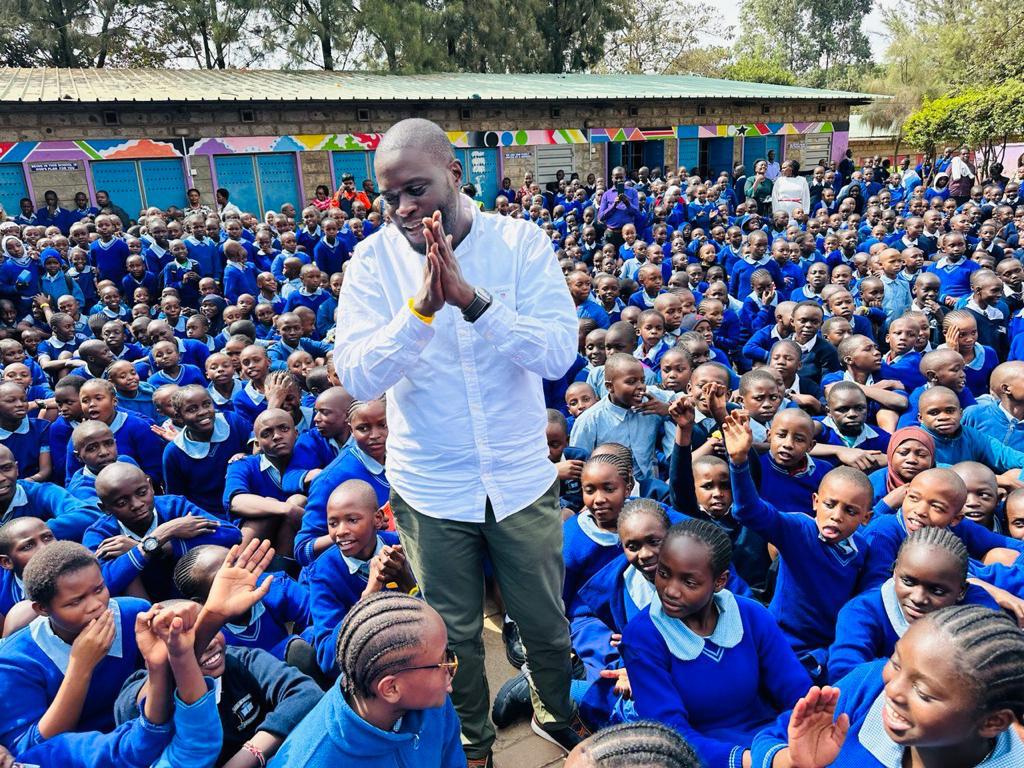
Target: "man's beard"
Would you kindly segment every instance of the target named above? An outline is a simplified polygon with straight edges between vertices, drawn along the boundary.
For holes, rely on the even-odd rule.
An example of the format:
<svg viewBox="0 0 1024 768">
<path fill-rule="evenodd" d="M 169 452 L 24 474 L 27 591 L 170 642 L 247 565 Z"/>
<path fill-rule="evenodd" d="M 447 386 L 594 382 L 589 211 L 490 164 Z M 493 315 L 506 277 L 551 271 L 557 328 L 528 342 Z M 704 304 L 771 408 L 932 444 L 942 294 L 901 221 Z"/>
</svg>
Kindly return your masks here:
<svg viewBox="0 0 1024 768">
<path fill-rule="evenodd" d="M 446 235 L 451 234 L 457 215 L 459 202 L 458 197 L 461 193 L 452 189 L 447 199 L 438 205 L 436 210 L 441 212 L 441 222 Z M 411 247 L 420 254 L 426 254 L 427 242 L 425 238 L 419 242 L 415 242 L 411 239 L 407 230 L 393 218 L 393 222 Z"/>
</svg>

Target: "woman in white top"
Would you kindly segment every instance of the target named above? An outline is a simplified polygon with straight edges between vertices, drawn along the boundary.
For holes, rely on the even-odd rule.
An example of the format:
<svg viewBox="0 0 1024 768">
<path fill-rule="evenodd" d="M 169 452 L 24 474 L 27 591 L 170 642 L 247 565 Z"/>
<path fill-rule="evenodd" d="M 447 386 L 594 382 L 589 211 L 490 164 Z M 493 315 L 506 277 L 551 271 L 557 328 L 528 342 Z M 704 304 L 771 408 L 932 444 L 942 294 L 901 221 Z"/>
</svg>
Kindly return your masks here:
<svg viewBox="0 0 1024 768">
<path fill-rule="evenodd" d="M 798 175 L 799 165 L 795 160 L 789 159 L 782 164 L 782 175 L 775 179 L 771 197 L 773 214 L 783 211 L 791 216 L 798 207 L 808 214 L 810 208 L 810 196 L 809 189 L 806 179 Z"/>
<path fill-rule="evenodd" d="M 950 185 L 950 195 L 955 198 L 960 206 L 970 198 L 971 189 L 977 182 L 976 172 L 973 162 L 973 152 L 966 148 L 962 148 L 958 156 L 952 158 L 949 169 Z"/>
</svg>

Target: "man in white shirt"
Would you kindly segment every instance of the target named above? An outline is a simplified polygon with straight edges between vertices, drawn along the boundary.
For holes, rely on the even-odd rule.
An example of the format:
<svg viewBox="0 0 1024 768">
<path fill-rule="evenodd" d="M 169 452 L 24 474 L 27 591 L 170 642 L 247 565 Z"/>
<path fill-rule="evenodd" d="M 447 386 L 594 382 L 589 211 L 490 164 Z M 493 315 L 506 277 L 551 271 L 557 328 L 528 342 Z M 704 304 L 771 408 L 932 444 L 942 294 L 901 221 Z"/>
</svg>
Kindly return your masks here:
<svg viewBox="0 0 1024 768">
<path fill-rule="evenodd" d="M 570 641 L 561 598 L 564 570 L 556 469 L 548 459 L 542 379 L 560 379 L 576 358 L 577 321 L 573 303 L 544 231 L 528 222 L 481 213 L 459 190 L 463 176 L 446 134 L 429 120 L 413 119 L 399 122 L 386 133 L 375 153 L 375 171 L 391 222 L 356 246 L 339 299 L 334 365 L 345 388 L 360 400 L 387 394 L 388 436 L 386 470 L 398 530 L 425 598 L 445 618 L 450 647 L 461 660 L 451 694 L 462 723 L 463 741 L 470 766 L 488 766 L 495 732 L 488 716 L 489 699 L 483 660 L 483 557 L 488 553 L 509 614 L 518 625 L 529 660 L 535 732 L 568 751 L 579 739 L 577 717 L 570 699 Z"/>
<path fill-rule="evenodd" d="M 767 170 L 765 174 L 766 178 L 773 181 L 781 175 L 781 164 L 777 161 L 774 149 L 767 152 Z"/>
</svg>

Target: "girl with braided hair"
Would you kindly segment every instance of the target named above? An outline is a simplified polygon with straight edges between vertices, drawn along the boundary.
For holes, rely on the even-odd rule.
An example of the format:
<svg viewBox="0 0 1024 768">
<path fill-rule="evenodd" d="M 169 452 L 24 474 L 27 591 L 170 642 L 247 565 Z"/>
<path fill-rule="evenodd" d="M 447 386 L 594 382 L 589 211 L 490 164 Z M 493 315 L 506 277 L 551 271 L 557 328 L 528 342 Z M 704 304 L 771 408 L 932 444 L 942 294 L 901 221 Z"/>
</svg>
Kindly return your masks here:
<svg viewBox="0 0 1024 768">
<path fill-rule="evenodd" d="M 1013 768 L 1024 764 L 1024 745 L 1014 726 L 1024 717 L 1024 635 L 1009 617 L 978 605 L 956 605 L 931 613 L 916 621 L 899 640 L 891 657 L 857 667 L 833 688 L 811 688 L 792 711 L 783 713 L 774 724 L 755 737 L 751 764 L 774 768 L 885 768 L 895 766 L 943 766 L 947 768 Z"/>
<path fill-rule="evenodd" d="M 748 753 L 755 734 L 798 700 L 811 680 L 767 609 L 756 602 L 726 590 L 732 550 L 729 534 L 708 520 L 689 519 L 673 526 L 662 543 L 654 580 L 657 596 L 625 628 L 620 649 L 628 672 L 637 715 L 670 725 L 691 744 L 707 768 L 737 768 L 750 764 Z"/>
<path fill-rule="evenodd" d="M 701 764 L 693 750 L 677 732 L 662 724 L 650 720 L 617 725 L 603 730 L 588 738 L 571 752 L 565 763 L 565 768 L 701 768 Z"/>
<path fill-rule="evenodd" d="M 464 768 L 467 762 L 460 741 L 460 721 L 448 696 L 459 661 L 448 648 L 448 635 L 440 615 L 422 600 L 401 593 L 383 592 L 366 597 L 352 607 L 342 624 L 337 637 L 336 658 L 341 679 L 285 741 L 269 764 L 273 768 L 311 768 L 358 765 L 362 768 L 391 768 L 397 764 L 422 768 Z"/>
<path fill-rule="evenodd" d="M 834 682 L 859 665 L 890 656 L 897 642 L 915 621 L 930 613 L 960 603 L 978 604 L 994 609 L 999 608 L 985 589 L 967 582 L 969 557 L 966 546 L 950 529 L 937 527 L 925 527 L 914 531 L 903 541 L 896 560 L 892 577 L 879 587 L 864 592 L 851 600 L 840 610 L 837 621 L 835 641 L 829 649 L 828 662 L 828 679 Z"/>
</svg>

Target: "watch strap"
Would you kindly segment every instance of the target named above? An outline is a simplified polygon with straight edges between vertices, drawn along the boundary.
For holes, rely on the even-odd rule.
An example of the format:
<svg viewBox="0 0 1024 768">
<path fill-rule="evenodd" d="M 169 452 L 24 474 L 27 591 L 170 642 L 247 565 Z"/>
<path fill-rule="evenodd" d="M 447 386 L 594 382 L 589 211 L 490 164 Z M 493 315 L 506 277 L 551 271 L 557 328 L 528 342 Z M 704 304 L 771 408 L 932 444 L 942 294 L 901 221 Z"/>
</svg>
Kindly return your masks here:
<svg viewBox="0 0 1024 768">
<path fill-rule="evenodd" d="M 486 310 L 492 303 L 492 295 L 484 289 L 479 287 L 475 289 L 475 295 L 473 300 L 462 312 L 463 317 L 466 321 L 471 323 L 476 321 Z"/>
</svg>

